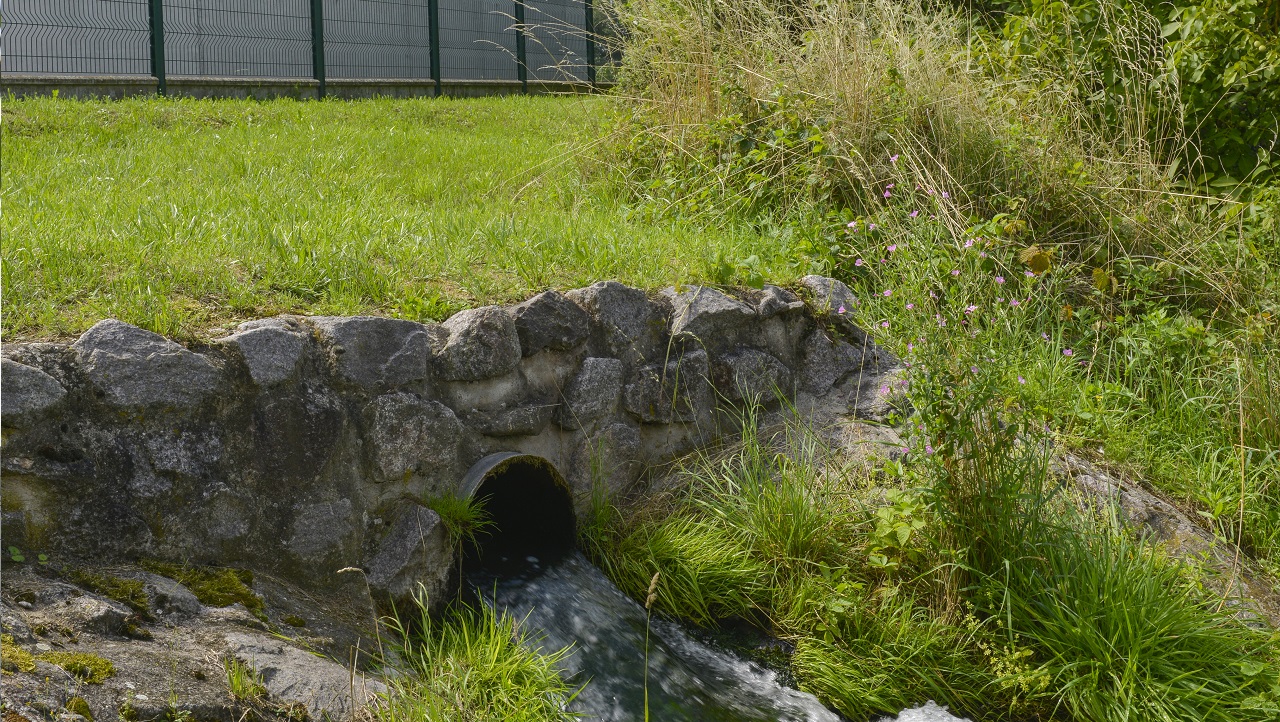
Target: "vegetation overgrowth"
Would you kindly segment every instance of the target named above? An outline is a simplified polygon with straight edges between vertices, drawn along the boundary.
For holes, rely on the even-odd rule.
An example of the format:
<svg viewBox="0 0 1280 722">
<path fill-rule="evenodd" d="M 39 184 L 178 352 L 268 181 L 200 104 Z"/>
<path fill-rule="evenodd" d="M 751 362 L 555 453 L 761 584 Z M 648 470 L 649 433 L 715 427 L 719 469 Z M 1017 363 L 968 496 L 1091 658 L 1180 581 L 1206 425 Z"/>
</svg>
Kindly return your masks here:
<svg viewBox="0 0 1280 722">
<path fill-rule="evenodd" d="M 1241 91 L 1222 69 L 1222 19 L 1198 38 L 1195 23 L 1162 28 L 1137 6 L 1090 3 L 993 5 L 984 17 L 945 6 L 883 1 L 629 0 L 616 8 L 626 37 L 613 137 L 600 166 L 629 184 L 636 202 L 649 216 L 752 231 L 778 240 L 765 255 L 727 260 L 728 275 L 757 282 L 756 265 L 835 274 L 849 283 L 858 300 L 842 312 L 905 359 L 906 440 L 881 499 L 854 491 L 871 482 L 837 475 L 793 452 L 769 459 L 749 433 L 739 457 L 692 471 L 686 493 L 663 504 L 595 514 L 588 541 L 601 565 L 637 599 L 656 571 L 660 609 L 699 624 L 746 616 L 797 642 L 791 666 L 801 684 L 851 716 L 864 717 L 935 697 L 976 718 L 1274 719 L 1280 682 L 1274 638 L 1224 613 L 1224 598 L 1205 591 L 1199 565 L 1170 560 L 1108 518 L 1082 512 L 1049 471 L 1052 457 L 1067 448 L 1154 485 L 1194 511 L 1207 528 L 1275 572 L 1280 559 L 1280 189 L 1268 184 L 1269 60 L 1245 59 L 1260 66 L 1258 84 L 1220 106 L 1204 105 L 1214 86 Z M 1185 77 L 1190 49 L 1211 47 L 1207 76 Z M 1250 136 L 1233 124 L 1256 119 Z"/>
<path fill-rule="evenodd" d="M 1280 189 L 1257 184 L 1243 201 L 1188 192 L 1175 167 L 1180 157 L 1138 130 L 1153 113 L 1136 103 L 1121 120 L 1101 125 L 1077 92 L 1056 92 L 1058 85 L 992 73 L 999 48 L 975 41 L 974 22 L 949 9 L 912 3 L 634 0 L 620 6 L 620 20 L 630 30 L 621 74 L 620 108 L 605 169 L 627 177 L 637 202 L 652 215 L 753 230 L 779 239 L 768 254 L 729 260 L 738 277 L 750 281 L 754 264 L 827 272 L 848 281 L 860 300 L 849 316 L 907 359 L 920 338 L 952 344 L 961 352 L 983 350 L 1006 370 L 1004 390 L 1074 447 L 1135 473 L 1196 510 L 1217 533 L 1270 563 L 1280 541 L 1280 466 Z"/>
<path fill-rule="evenodd" d="M 417 722 L 421 720 L 506 720 L 513 722 L 565 722 L 578 718 L 566 709 L 577 692 L 560 675 L 561 662 L 569 650 L 540 650 L 539 641 L 520 625 L 520 621 L 483 603 L 477 607 L 455 606 L 438 617 L 430 614 L 425 597 L 418 598 L 413 617 L 392 620 L 389 627 L 396 640 L 393 662 L 408 673 L 391 677 L 381 704 L 374 707 L 378 722 Z"/>
</svg>

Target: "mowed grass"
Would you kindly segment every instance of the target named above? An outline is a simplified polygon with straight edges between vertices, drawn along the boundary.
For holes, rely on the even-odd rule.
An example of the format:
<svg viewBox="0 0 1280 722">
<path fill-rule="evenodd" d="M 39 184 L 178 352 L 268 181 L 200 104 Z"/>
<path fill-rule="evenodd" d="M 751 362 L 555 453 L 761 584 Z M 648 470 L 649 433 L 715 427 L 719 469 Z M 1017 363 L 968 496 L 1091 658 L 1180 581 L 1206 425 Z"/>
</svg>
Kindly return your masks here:
<svg viewBox="0 0 1280 722">
<path fill-rule="evenodd" d="M 3 106 L 1 222 L 5 340 L 68 338 L 110 316 L 165 334 L 192 339 L 219 334 L 241 320 L 281 313 L 387 315 L 436 321 L 463 307 L 518 300 L 541 289 L 574 287 L 609 278 L 647 288 L 706 279 L 720 259 L 750 257 L 760 237 L 633 217 L 605 171 L 589 172 L 581 159 L 591 153 L 607 100 L 580 96 L 301 102 L 211 101 L 148 99 L 90 102 L 53 99 L 8 99 Z"/>
</svg>

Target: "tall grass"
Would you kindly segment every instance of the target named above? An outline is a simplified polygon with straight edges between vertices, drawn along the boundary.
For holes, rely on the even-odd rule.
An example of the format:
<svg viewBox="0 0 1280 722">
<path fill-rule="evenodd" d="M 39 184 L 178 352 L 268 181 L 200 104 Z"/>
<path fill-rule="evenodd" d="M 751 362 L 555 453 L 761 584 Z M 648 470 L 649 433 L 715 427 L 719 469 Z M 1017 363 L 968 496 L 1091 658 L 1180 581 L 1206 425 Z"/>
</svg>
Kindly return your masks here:
<svg viewBox="0 0 1280 722">
<path fill-rule="evenodd" d="M 767 253 L 722 264 L 746 276 L 763 263 L 831 273 L 847 281 L 860 299 L 853 317 L 904 357 L 919 338 L 944 339 L 958 352 L 996 360 L 1007 369 L 997 394 L 1016 398 L 1066 444 L 1146 480 L 1204 514 L 1207 527 L 1264 558 L 1280 550 L 1280 450 L 1275 437 L 1280 381 L 1280 194 L 1260 189 L 1248 203 L 1189 195 L 1176 183 L 1176 161 L 1187 153 L 1176 106 L 1149 98 L 1175 79 L 1159 68 L 1160 49 L 1148 43 L 1151 18 L 1138 11 L 1113 12 L 1100 22 L 1113 32 L 1098 41 L 1125 46 L 1127 37 L 1144 39 L 1115 58 L 1133 92 L 1105 98 L 1111 118 L 1100 118 L 1090 92 L 1096 70 L 1076 63 L 1017 78 L 1000 69 L 1011 50 L 972 30 L 972 18 L 937 4 L 859 0 L 816 3 L 775 0 L 632 0 L 618 10 L 628 29 L 617 126 L 609 168 L 626 170 L 635 197 L 653 213 L 750 228 L 776 241 Z M 1020 321 L 1006 313 L 1011 299 L 1021 303 Z"/>
<path fill-rule="evenodd" d="M 419 599 L 416 618 L 392 621 L 391 630 L 399 641 L 393 660 L 403 673 L 387 677 L 390 689 L 374 712 L 379 722 L 409 722 L 459 720 L 509 720 L 513 722 L 546 722 L 577 719 L 566 709 L 576 693 L 561 676 L 560 665 L 568 650 L 542 652 L 537 649 L 536 640 L 513 618 L 486 605 L 452 608 L 439 618 L 431 616 L 423 599 Z"/>
<path fill-rule="evenodd" d="M 840 468 L 837 458 L 815 458 L 791 445 L 805 433 L 761 437 L 748 427 L 736 451 L 690 463 L 674 498 L 603 515 L 614 523 L 592 531 L 600 564 L 629 594 L 642 599 L 654 574 L 661 574 L 656 608 L 679 618 L 711 627 L 730 616 L 752 620 L 796 644 L 791 664 L 797 683 L 851 718 L 865 718 L 935 699 L 974 719 L 1189 720 L 1262 720 L 1280 710 L 1280 651 L 1268 633 L 1248 627 L 1197 586 L 1193 574 L 1152 547 L 1127 537 L 1110 517 L 1088 515 L 1048 471 L 1049 449 L 1037 424 L 1020 422 L 1014 406 L 993 404 L 999 369 L 975 372 L 941 349 L 913 369 L 914 435 L 889 481 L 899 489 L 920 484 L 927 510 L 896 502 L 906 492 L 878 489 L 869 478 Z M 924 524 L 888 525 L 898 542 L 896 566 L 876 562 L 886 525 L 869 521 L 918 514 Z"/>
</svg>

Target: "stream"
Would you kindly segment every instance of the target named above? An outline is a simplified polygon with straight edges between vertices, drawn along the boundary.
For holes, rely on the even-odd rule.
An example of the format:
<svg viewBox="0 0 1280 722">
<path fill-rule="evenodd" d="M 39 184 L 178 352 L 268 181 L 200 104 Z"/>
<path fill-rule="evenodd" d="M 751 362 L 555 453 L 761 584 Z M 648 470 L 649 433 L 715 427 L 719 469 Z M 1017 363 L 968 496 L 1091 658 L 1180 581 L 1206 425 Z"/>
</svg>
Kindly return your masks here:
<svg viewBox="0 0 1280 722">
<path fill-rule="evenodd" d="M 571 707 L 586 718 L 610 722 L 644 721 L 646 609 L 624 594 L 580 553 L 576 550 L 549 564 L 530 556 L 519 565 L 506 565 L 501 574 L 486 569 L 469 575 L 470 582 L 483 597 L 522 621 L 538 644 L 548 652 L 573 646 L 564 666 L 575 684 L 586 684 Z M 697 720 L 701 722 L 839 722 L 842 718 L 822 705 L 814 696 L 783 686 L 774 672 L 693 639 L 675 624 L 654 615 L 650 623 L 648 645 L 648 687 L 650 720 Z"/>
</svg>

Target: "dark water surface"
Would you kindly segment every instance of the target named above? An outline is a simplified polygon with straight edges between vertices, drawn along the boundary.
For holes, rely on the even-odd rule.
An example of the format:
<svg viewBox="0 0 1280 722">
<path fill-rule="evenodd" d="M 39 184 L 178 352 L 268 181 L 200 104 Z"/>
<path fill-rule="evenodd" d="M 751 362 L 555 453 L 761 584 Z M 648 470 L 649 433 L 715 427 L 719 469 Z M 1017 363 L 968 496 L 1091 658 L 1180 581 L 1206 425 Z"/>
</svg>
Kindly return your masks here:
<svg viewBox="0 0 1280 722">
<path fill-rule="evenodd" d="M 587 684 L 571 707 L 589 719 L 616 722 L 643 721 L 646 671 L 644 608 L 621 592 L 576 550 L 549 563 L 532 556 L 506 564 L 499 570 L 479 570 L 467 576 L 480 596 L 516 617 L 548 653 L 570 645 L 573 651 L 564 663 L 575 684 Z M 824 707 L 814 696 L 783 686 L 774 672 L 693 639 L 678 626 L 654 616 L 649 630 L 647 671 L 650 719 L 656 722 L 695 720 L 702 722 L 838 722 L 842 718 Z"/>
</svg>

